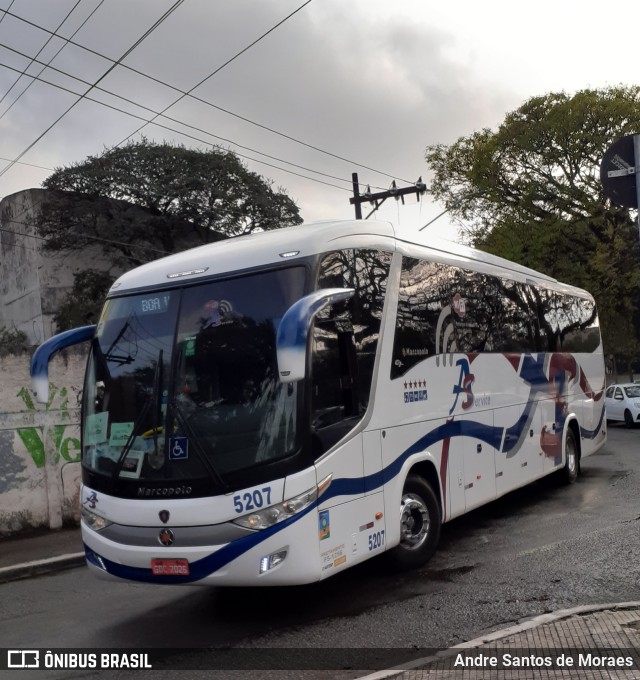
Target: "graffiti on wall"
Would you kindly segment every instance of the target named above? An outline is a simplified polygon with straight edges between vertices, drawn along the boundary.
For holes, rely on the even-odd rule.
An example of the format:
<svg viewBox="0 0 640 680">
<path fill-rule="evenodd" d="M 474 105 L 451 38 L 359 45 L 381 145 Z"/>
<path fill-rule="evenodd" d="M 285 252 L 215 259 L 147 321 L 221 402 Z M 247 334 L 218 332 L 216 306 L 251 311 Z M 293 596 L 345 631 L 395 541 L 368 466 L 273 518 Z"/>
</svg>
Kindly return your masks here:
<svg viewBox="0 0 640 680">
<path fill-rule="evenodd" d="M 76 426 L 72 423 L 68 422 L 64 424 L 57 424 L 53 426 L 53 435 L 54 449 L 52 462 L 57 465 L 62 458 L 67 462 L 80 462 L 80 442 L 78 438 L 73 436 L 68 436 L 68 428 Z M 18 435 L 38 468 L 43 468 L 46 460 L 45 443 L 45 434 L 43 426 L 18 428 Z M 68 391 L 66 387 L 59 388 L 51 383 L 49 389 L 49 400 L 45 407 L 45 411 L 58 411 L 61 421 L 70 421 Z M 23 387 L 16 395 L 21 398 L 29 412 L 36 412 L 36 407 L 30 392 L 27 388 Z"/>
</svg>

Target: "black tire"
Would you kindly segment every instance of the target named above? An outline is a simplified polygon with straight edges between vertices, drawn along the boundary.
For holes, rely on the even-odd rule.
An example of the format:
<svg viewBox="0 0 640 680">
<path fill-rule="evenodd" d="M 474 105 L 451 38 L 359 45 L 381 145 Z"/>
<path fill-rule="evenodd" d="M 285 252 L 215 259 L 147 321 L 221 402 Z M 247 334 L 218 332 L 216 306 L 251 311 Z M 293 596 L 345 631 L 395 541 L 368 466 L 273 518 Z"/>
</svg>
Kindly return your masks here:
<svg viewBox="0 0 640 680">
<path fill-rule="evenodd" d="M 565 484 L 571 484 L 576 481 L 580 473 L 580 462 L 578 446 L 573 432 L 571 428 L 568 427 L 565 440 L 565 450 L 566 454 L 565 459 L 565 465 L 562 471 L 562 478 Z"/>
<path fill-rule="evenodd" d="M 395 570 L 407 570 L 416 568 L 426 563 L 434 554 L 439 542 L 441 527 L 441 510 L 435 493 L 429 483 L 421 477 L 416 475 L 409 475 L 405 482 L 401 498 L 400 531 L 401 535 L 400 543 L 386 554 L 389 563 Z"/>
<path fill-rule="evenodd" d="M 624 420 L 626 427 L 630 428 L 634 427 L 634 422 L 633 417 L 631 413 L 627 408 L 624 413 Z"/>
</svg>

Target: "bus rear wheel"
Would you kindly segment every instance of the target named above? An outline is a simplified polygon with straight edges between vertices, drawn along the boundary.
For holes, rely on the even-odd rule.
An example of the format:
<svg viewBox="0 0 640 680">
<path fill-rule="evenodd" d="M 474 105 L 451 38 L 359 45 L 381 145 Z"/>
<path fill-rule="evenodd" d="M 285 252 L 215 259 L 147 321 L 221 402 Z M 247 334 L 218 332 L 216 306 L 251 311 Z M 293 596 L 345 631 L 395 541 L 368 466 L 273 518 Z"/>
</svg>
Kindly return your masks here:
<svg viewBox="0 0 640 680">
<path fill-rule="evenodd" d="M 570 427 L 566 432 L 565 447 L 565 465 L 562 471 L 562 475 L 563 481 L 567 484 L 571 484 L 575 482 L 579 474 L 580 469 L 579 454 L 575 436 Z"/>
<path fill-rule="evenodd" d="M 400 570 L 406 570 L 418 567 L 426 563 L 433 555 L 439 542 L 441 523 L 441 516 L 440 507 L 436 496 L 430 484 L 421 477 L 416 475 L 408 475 L 403 490 L 400 507 L 400 543 L 387 554 L 388 560 L 393 567 Z"/>
</svg>

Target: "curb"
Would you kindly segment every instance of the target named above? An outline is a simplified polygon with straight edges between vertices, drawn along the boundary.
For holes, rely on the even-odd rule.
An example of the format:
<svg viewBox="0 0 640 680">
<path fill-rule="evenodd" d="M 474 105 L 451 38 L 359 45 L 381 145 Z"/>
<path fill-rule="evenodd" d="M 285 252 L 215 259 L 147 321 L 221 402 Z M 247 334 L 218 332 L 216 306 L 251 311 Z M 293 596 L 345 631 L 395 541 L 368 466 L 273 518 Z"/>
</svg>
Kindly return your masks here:
<svg viewBox="0 0 640 680">
<path fill-rule="evenodd" d="M 433 662 L 457 654 L 460 650 L 476 648 L 481 646 L 539 626 L 575 616 L 579 616 L 607 610 L 617 610 L 635 608 L 640 608 L 640 601 L 594 605 L 585 605 L 544 614 L 529 618 L 522 619 L 517 623 L 506 628 L 494 631 L 438 652 L 430 656 L 421 658 L 393 668 L 380 671 L 361 677 L 357 680 L 384 680 L 389 678 L 398 677 L 407 671 L 414 670 Z"/>
<path fill-rule="evenodd" d="M 85 561 L 85 552 L 76 552 L 45 559 L 37 560 L 0 568 L 0 583 L 4 583 L 17 580 L 29 578 L 84 565 Z"/>
</svg>

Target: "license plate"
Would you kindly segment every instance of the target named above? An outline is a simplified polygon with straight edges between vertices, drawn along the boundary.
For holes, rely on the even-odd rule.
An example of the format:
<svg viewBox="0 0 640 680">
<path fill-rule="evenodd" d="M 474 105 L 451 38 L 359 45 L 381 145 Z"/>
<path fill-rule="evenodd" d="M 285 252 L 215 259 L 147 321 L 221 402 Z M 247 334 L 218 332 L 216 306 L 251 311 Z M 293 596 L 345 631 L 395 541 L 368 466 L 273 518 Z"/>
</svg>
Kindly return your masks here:
<svg viewBox="0 0 640 680">
<path fill-rule="evenodd" d="M 151 568 L 153 576 L 188 576 L 190 573 L 188 560 L 184 559 L 153 559 L 151 562 Z"/>
</svg>

